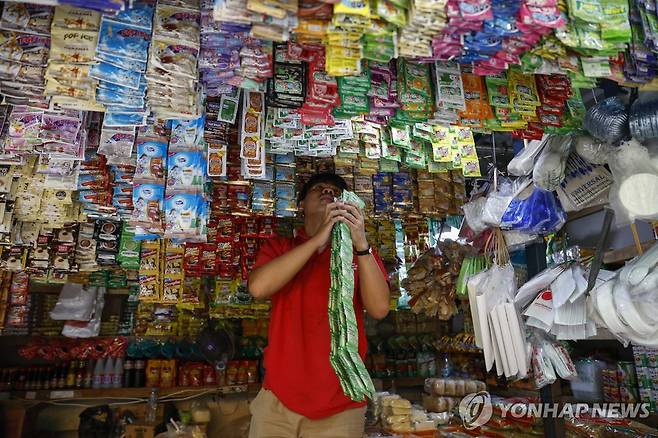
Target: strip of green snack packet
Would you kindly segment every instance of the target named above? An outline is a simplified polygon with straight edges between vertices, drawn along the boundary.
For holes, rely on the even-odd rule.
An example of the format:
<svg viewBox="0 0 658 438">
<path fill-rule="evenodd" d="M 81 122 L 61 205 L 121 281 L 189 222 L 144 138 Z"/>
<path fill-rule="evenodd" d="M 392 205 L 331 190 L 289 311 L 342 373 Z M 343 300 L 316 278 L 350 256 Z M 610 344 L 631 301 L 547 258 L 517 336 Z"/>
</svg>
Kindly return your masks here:
<svg viewBox="0 0 658 438">
<path fill-rule="evenodd" d="M 373 396 L 374 392 L 374 387 L 363 362 L 358 353 L 358 327 L 353 305 L 354 291 L 353 249 L 352 240 L 349 228 L 346 224 L 338 222 L 332 230 L 330 268 L 330 278 L 331 282 L 328 306 L 331 342 L 330 362 L 338 378 L 345 395 L 355 401 L 362 401 Z M 365 204 L 356 194 L 348 191 L 343 191 L 340 201 L 354 203 L 362 210 Z"/>
</svg>

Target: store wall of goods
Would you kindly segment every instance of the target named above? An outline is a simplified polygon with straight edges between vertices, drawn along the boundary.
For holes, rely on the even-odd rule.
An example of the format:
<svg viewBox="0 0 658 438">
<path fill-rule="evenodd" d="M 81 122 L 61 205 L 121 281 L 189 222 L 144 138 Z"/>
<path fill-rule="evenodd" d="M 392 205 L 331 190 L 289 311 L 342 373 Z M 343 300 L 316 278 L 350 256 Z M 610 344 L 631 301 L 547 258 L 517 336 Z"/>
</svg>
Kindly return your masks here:
<svg viewBox="0 0 658 438">
<path fill-rule="evenodd" d="M 318 171 L 339 174 L 364 204 L 368 240 L 384 261 L 391 286 L 391 314 L 383 321 L 366 320 L 369 349 L 365 364 L 378 389 L 369 409 L 368 433 L 402 433 L 459 435 L 465 432 L 455 411 L 463 395 L 486 389 L 493 394 L 538 397 L 540 388 L 563 389 L 565 401 L 645 402 L 654 413 L 658 402 L 657 324 L 658 246 L 642 224 L 658 220 L 658 85 L 656 7 L 642 1 L 472 0 L 374 0 L 370 2 L 170 0 L 68 2 L 56 0 L 38 3 L 0 2 L 0 387 L 9 399 L 46 401 L 63 389 L 69 398 L 126 395 L 148 401 L 154 386 L 165 399 L 178 390 L 255 392 L 263 378 L 262 358 L 268 335 L 270 302 L 254 302 L 245 285 L 263 242 L 275 235 L 293 236 L 302 223 L 296 199 L 304 183 Z M 485 432 L 539 434 L 563 426 L 575 433 L 597 427 L 610 432 L 620 424 L 532 419 L 508 421 L 497 408 Z M 599 248 L 587 247 L 566 232 L 564 225 L 588 214 L 602 217 Z M 611 226 L 631 235 L 634 245 L 610 249 L 605 239 Z M 624 426 L 640 432 L 642 426 L 622 420 Z"/>
</svg>

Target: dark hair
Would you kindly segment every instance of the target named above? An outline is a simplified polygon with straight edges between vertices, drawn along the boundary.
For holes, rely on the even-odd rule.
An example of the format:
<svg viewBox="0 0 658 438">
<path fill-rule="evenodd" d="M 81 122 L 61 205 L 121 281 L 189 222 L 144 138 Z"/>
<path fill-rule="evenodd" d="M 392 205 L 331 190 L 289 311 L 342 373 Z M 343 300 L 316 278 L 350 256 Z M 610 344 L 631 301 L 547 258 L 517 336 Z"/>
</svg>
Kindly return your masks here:
<svg viewBox="0 0 658 438">
<path fill-rule="evenodd" d="M 316 185 L 322 183 L 329 183 L 335 186 L 341 190 L 347 190 L 347 184 L 345 180 L 340 176 L 332 173 L 317 173 L 312 176 L 303 186 L 299 194 L 298 199 L 298 203 L 304 200 L 310 190 Z"/>
</svg>

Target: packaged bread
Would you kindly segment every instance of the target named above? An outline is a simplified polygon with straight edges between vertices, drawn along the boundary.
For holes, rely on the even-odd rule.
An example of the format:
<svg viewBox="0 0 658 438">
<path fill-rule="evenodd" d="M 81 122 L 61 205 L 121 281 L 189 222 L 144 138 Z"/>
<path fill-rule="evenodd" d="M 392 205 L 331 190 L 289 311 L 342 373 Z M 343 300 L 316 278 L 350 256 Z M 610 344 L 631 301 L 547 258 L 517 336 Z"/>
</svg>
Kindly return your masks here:
<svg viewBox="0 0 658 438">
<path fill-rule="evenodd" d="M 408 400 L 400 398 L 396 399 L 392 399 L 390 403 L 390 406 L 394 408 L 411 408 L 411 402 Z"/>
<path fill-rule="evenodd" d="M 381 400 L 382 406 L 386 407 L 390 407 L 393 400 L 401 399 L 400 398 L 400 396 L 396 394 L 390 394 L 392 395 L 387 395 L 382 397 Z"/>
<path fill-rule="evenodd" d="M 413 426 L 409 423 L 402 423 L 391 426 L 390 430 L 395 433 L 410 433 L 414 431 L 414 430 Z"/>
<path fill-rule="evenodd" d="M 455 380 L 455 396 L 463 396 L 466 394 L 465 389 L 465 381 L 462 379 L 459 379 Z"/>
<path fill-rule="evenodd" d="M 444 394 L 440 394 L 442 395 L 451 396 L 455 396 L 456 394 L 456 382 L 453 380 L 448 380 L 445 380 L 445 389 Z"/>
<path fill-rule="evenodd" d="M 387 424 L 392 426 L 397 424 L 401 424 L 405 423 L 410 424 L 410 419 L 409 415 L 393 415 L 386 418 L 386 422 Z"/>
<path fill-rule="evenodd" d="M 430 379 L 433 380 L 432 389 L 431 393 L 435 395 L 444 395 L 445 393 L 445 380 L 443 379 Z"/>
<path fill-rule="evenodd" d="M 412 411 L 412 408 L 410 407 L 406 408 L 398 407 L 392 407 L 391 410 L 392 414 L 395 415 L 410 415 Z"/>
</svg>

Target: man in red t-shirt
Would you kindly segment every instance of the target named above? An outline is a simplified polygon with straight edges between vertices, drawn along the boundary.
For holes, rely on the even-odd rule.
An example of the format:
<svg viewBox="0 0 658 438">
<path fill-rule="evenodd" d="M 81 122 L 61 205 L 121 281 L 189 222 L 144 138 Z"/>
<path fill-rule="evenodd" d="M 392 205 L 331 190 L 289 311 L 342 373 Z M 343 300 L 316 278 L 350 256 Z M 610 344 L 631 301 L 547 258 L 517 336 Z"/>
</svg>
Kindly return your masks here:
<svg viewBox="0 0 658 438">
<path fill-rule="evenodd" d="M 255 266 L 249 277 L 248 288 L 255 299 L 271 298 L 272 304 L 268 346 L 265 352 L 265 378 L 262 389 L 250 405 L 252 416 L 249 438 L 361 438 L 364 426 L 366 402 L 355 402 L 344 395 L 337 377 L 330 363 L 330 333 L 328 315 L 330 276 L 331 232 L 335 223 L 342 222 L 349 226 L 354 248 L 353 262 L 355 283 L 354 305 L 359 333 L 359 354 L 364 359 L 367 347 L 363 325 L 363 309 L 376 320 L 387 316 L 389 303 L 389 289 L 384 268 L 380 259 L 367 242 L 362 211 L 353 204 L 333 201 L 348 187 L 343 179 L 335 174 L 315 174 L 304 186 L 299 195 L 299 209 L 304 215 L 304 225 L 293 238 L 273 237 L 262 246 Z"/>
</svg>

